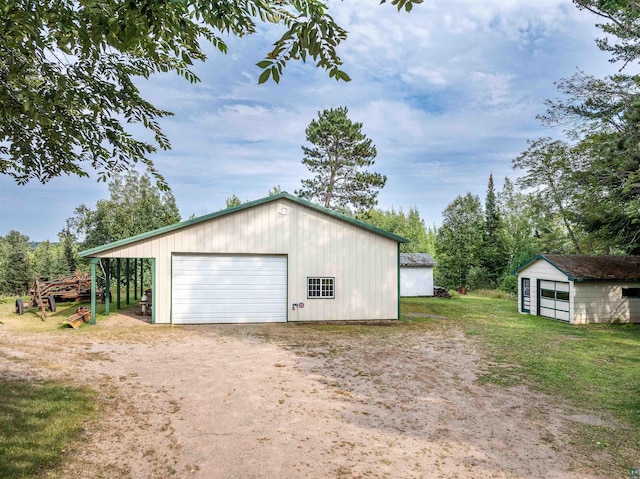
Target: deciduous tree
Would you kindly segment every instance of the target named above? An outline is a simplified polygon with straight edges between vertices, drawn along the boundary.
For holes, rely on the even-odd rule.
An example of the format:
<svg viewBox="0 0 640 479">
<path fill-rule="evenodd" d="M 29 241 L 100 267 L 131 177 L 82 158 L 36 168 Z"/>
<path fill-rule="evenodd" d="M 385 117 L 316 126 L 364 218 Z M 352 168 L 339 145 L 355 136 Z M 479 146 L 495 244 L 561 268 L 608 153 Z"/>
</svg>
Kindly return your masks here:
<svg viewBox="0 0 640 479">
<path fill-rule="evenodd" d="M 435 256 L 435 230 L 426 227 L 421 217 L 417 207 L 411 207 L 406 215 L 402 209 L 396 211 L 395 209 L 388 210 L 374 209 L 361 218 L 365 221 L 375 226 L 410 240 L 410 243 L 404 243 L 400 245 L 401 252 L 428 253 Z"/>
<path fill-rule="evenodd" d="M 346 37 L 346 31 L 336 24 L 324 0 L 242 0 L 230 2 L 204 2 L 196 0 L 119 1 L 113 0 L 44 0 L 39 2 L 3 1 L 0 21 L 0 172 L 12 176 L 20 185 L 34 179 L 43 183 L 61 174 L 86 176 L 94 170 L 104 182 L 112 174 L 128 170 L 142 162 L 164 188 L 165 182 L 148 157 L 154 150 L 170 148 L 169 140 L 160 129 L 158 119 L 170 114 L 155 107 L 141 96 L 135 78 L 147 78 L 155 73 L 173 71 L 192 82 L 199 81 L 191 69 L 193 62 L 205 60 L 204 42 L 209 42 L 222 53 L 228 52 L 224 37 L 230 35 L 241 37 L 257 32 L 257 23 L 279 24 L 284 31 L 258 66 L 262 71 L 258 81 L 279 80 L 285 66 L 291 60 L 311 60 L 337 80 L 350 80 L 335 49 Z M 125 125 L 138 123 L 151 131 L 154 142 L 135 138 Z M 422 0 L 393 0 L 393 4 L 408 11 Z"/>
<path fill-rule="evenodd" d="M 502 190 L 496 194 L 496 198 L 501 214 L 505 240 L 507 268 L 503 277 L 501 286 L 504 290 L 515 293 L 517 289 L 517 281 L 515 276 L 510 273 L 515 269 L 541 251 L 539 238 L 536 238 L 534 217 L 529 199 L 529 195 L 517 190 L 515 185 L 509 178 L 505 177 Z"/>
<path fill-rule="evenodd" d="M 477 196 L 468 193 L 464 196 L 459 196 L 447 206 L 443 212 L 443 222 L 437 233 L 435 244 L 437 265 L 436 270 L 436 281 L 439 285 L 449 288 L 456 288 L 468 286 L 469 273 L 472 268 L 480 266 L 479 253 L 483 238 L 483 215 L 481 203 Z"/>
<path fill-rule="evenodd" d="M 573 252 L 581 253 L 580 234 L 580 228 L 577 221 L 577 211 L 574 192 L 575 187 L 574 176 L 574 170 L 578 167 L 576 158 L 569 144 L 565 142 L 548 138 L 541 138 L 529 143 L 529 148 L 513 160 L 513 169 L 525 170 L 525 175 L 518 179 L 518 183 L 522 189 L 530 190 L 534 202 L 540 210 L 546 211 L 560 220 L 564 228 L 564 234 L 570 238 Z"/>
<path fill-rule="evenodd" d="M 232 195 L 225 200 L 225 202 L 226 208 L 230 208 L 238 206 L 242 204 L 243 203 L 241 199 L 234 193 L 232 193 Z"/>
<path fill-rule="evenodd" d="M 161 192 L 153 185 L 148 174 L 140 175 L 134 170 L 124 175 L 116 175 L 109 184 L 110 198 L 99 200 L 93 210 L 84 205 L 80 205 L 75 211 L 75 215 L 67 221 L 67 227 L 72 234 L 79 239 L 83 249 L 95 247 L 175 223 L 180 221 L 180 215 L 174 197 L 170 191 Z"/>
</svg>

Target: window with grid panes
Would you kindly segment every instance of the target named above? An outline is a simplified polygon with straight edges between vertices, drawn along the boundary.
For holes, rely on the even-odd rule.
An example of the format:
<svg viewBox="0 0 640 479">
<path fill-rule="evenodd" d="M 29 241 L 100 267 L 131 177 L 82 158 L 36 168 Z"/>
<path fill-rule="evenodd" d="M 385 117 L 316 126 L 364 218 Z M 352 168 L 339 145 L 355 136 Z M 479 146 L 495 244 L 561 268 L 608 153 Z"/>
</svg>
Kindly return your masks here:
<svg viewBox="0 0 640 479">
<path fill-rule="evenodd" d="M 335 279 L 332 277 L 308 277 L 308 291 L 307 298 L 318 298 L 331 299 L 335 297 Z"/>
</svg>

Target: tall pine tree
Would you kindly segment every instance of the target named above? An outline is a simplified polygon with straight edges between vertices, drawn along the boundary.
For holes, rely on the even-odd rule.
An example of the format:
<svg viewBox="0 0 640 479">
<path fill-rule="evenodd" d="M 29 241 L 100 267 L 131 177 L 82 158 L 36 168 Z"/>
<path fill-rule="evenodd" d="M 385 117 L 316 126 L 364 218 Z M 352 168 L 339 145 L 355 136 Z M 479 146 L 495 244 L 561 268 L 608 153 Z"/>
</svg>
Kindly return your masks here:
<svg viewBox="0 0 640 479">
<path fill-rule="evenodd" d="M 302 180 L 302 188 L 296 191 L 296 195 L 318 202 L 327 208 L 352 214 L 360 214 L 370 211 L 377 203 L 378 190 L 384 187 L 387 177 L 384 175 L 364 169 L 373 165 L 377 152 L 375 147 L 362 131 L 362 123 L 354 123 L 348 117 L 348 110 L 345 106 L 334 109 L 329 109 L 318 113 L 318 119 L 312 121 L 306 130 L 306 139 L 313 147 L 302 147 L 305 156 L 302 162 L 316 176 Z"/>
<path fill-rule="evenodd" d="M 12 295 L 24 295 L 28 290 L 34 278 L 32 276 L 31 263 L 29 257 L 29 237 L 16 231 L 10 231 L 5 238 L 6 242 L 6 257 L 3 266 L 3 292 Z"/>
<path fill-rule="evenodd" d="M 485 202 L 485 215 L 482 242 L 482 247 L 479 252 L 480 260 L 480 266 L 484 269 L 485 283 L 485 287 L 491 289 L 496 288 L 501 280 L 505 270 L 508 265 L 508 255 L 502 219 L 496 197 L 494 183 L 492 175 L 490 174 Z"/>
</svg>

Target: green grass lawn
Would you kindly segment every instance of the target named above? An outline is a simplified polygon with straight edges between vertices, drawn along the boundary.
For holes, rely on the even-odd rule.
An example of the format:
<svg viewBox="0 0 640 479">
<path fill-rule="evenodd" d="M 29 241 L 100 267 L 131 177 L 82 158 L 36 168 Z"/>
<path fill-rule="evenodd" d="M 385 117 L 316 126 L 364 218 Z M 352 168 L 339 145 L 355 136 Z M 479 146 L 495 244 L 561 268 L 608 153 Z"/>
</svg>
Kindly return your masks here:
<svg viewBox="0 0 640 479">
<path fill-rule="evenodd" d="M 46 473 L 52 471 L 63 462 L 80 437 L 85 423 L 93 418 L 96 410 L 95 394 L 88 389 L 75 387 L 60 382 L 44 381 L 32 378 L 8 378 L 3 375 L 0 379 L 0 478 L 6 479 L 43 477 Z M 48 317 L 43 321 L 35 309 L 26 311 L 24 315 L 18 316 L 14 311 L 15 298 L 1 298 L 0 303 L 0 328 L 27 334 L 38 334 L 42 332 L 54 332 L 60 328 L 59 323 L 68 316 L 74 313 L 78 305 L 67 303 L 60 304 L 56 313 L 48 313 Z M 59 334 L 65 333 L 60 329 Z"/>
<path fill-rule="evenodd" d="M 617 428 L 585 426 L 583 439 L 592 445 L 618 450 L 625 456 L 640 453 L 640 325 L 574 325 L 534 316 L 518 314 L 516 301 L 470 296 L 462 296 L 451 300 L 434 298 L 402 299 L 402 311 L 404 320 L 412 324 L 439 323 L 444 327 L 454 321 L 467 335 L 477 337 L 487 360 L 487 366 L 480 380 L 506 386 L 524 384 L 568 402 L 580 408 L 614 418 Z M 412 313 L 446 316 L 450 320 L 441 320 L 411 316 Z"/>
<path fill-rule="evenodd" d="M 88 412 L 93 410 L 93 393 L 87 390 L 67 386 L 52 382 L 41 382 L 19 379 L 21 380 L 0 380 L 0 477 L 7 479 L 12 478 L 28 478 L 37 477 L 59 465 L 70 452 L 68 449 L 79 436 L 83 429 L 83 424 Z"/>
</svg>

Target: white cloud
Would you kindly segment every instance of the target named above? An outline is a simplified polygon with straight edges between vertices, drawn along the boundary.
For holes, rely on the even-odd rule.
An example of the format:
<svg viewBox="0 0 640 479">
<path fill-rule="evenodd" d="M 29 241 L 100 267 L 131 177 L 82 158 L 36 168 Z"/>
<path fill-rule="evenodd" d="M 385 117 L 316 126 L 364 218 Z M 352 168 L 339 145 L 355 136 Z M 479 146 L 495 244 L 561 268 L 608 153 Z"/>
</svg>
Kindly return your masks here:
<svg viewBox="0 0 640 479">
<path fill-rule="evenodd" d="M 381 206 L 409 207 L 416 204 L 428 223 L 439 222 L 442 209 L 456 196 L 467 191 L 484 196 L 489 172 L 497 179 L 511 174 L 510 159 L 526 147 L 525 140 L 543 133 L 534 116 L 543 111 L 543 98 L 555 96 L 554 81 L 572 74 L 577 66 L 599 76 L 616 70 L 594 46 L 595 18 L 576 9 L 570 0 L 486 0 L 428 0 L 409 13 L 398 13 L 390 3 L 378 5 L 370 0 L 330 0 L 330 10 L 336 21 L 349 31 L 349 40 L 338 48 L 353 82 L 336 82 L 311 64 L 289 64 L 280 84 L 256 85 L 260 71 L 255 65 L 271 48 L 271 42 L 283 29 L 261 26 L 258 35 L 228 41 L 230 54 L 223 56 L 208 46 L 209 61 L 195 68 L 203 83 L 193 85 L 171 73 L 140 82 L 142 93 L 153 103 L 177 114 L 160 122 L 171 141 L 174 150 L 157 154 L 154 160 L 171 185 L 183 215 L 216 211 L 233 191 L 244 200 L 263 196 L 277 183 L 292 193 L 307 172 L 300 162 L 305 128 L 321 109 L 348 105 L 352 119 L 359 122 L 378 148 L 377 169 L 388 175 L 388 182 L 380 197 Z M 104 184 L 94 185 L 90 180 L 61 180 L 58 187 L 17 188 L 6 178 L 0 178 L 0 235 L 13 228 L 26 232 L 35 239 L 52 238 L 79 203 L 94 204 L 96 199 L 108 195 Z M 58 202 L 51 225 L 26 219 L 39 214 L 43 194 Z M 74 181 L 82 187 L 68 186 Z"/>
</svg>

